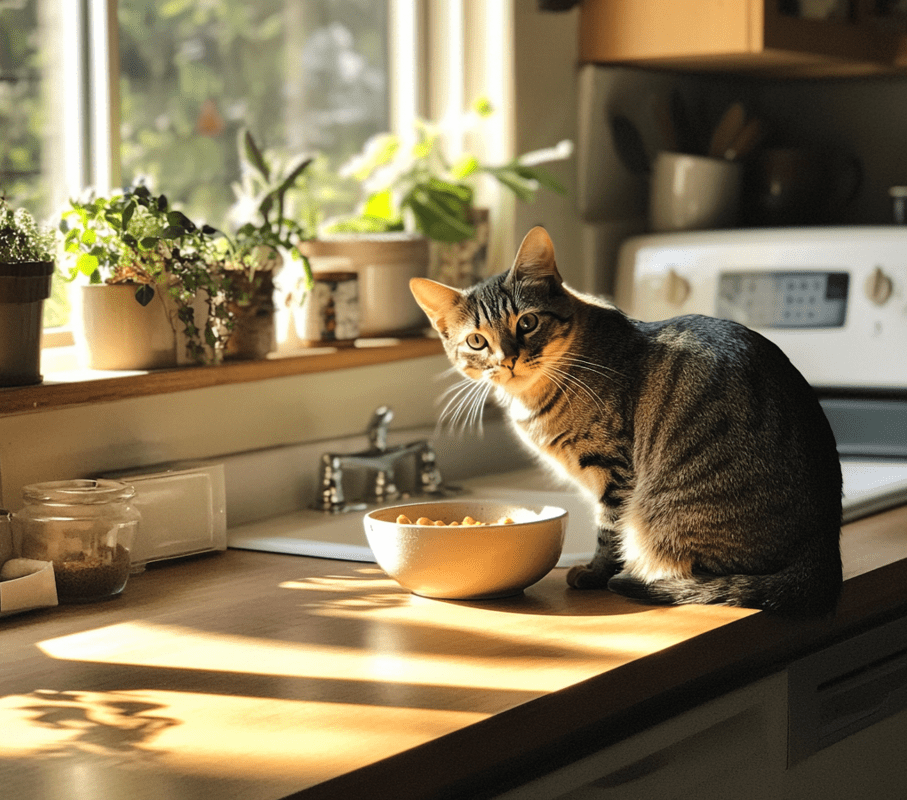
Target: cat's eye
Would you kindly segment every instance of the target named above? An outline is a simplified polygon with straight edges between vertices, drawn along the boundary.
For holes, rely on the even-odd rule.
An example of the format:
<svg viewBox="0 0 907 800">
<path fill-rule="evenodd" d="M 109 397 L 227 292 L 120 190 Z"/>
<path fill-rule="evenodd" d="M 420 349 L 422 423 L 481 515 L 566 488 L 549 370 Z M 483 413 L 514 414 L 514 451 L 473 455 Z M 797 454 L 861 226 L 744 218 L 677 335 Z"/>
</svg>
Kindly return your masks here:
<svg viewBox="0 0 907 800">
<path fill-rule="evenodd" d="M 474 350 L 483 350 L 487 345 L 487 341 L 481 334 L 473 333 L 466 337 L 466 341 L 469 347 Z"/>
<path fill-rule="evenodd" d="M 528 333 L 534 330 L 538 326 L 539 320 L 538 316 L 533 313 L 528 313 L 519 318 L 517 325 L 518 331 L 522 333 Z"/>
</svg>

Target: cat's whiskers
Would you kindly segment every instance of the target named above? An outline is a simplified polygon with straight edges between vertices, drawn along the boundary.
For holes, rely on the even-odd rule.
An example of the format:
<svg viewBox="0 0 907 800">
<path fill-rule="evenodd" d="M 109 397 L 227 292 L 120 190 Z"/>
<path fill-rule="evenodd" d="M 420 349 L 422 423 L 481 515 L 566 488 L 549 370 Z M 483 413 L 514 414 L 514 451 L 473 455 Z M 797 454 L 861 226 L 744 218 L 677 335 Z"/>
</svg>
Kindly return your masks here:
<svg viewBox="0 0 907 800">
<path fill-rule="evenodd" d="M 572 406 L 571 397 L 574 393 L 565 378 L 570 377 L 557 368 L 547 367 L 541 364 L 540 368 L 542 373 L 556 388 L 560 390 L 568 406 L 572 411 Z"/>
<path fill-rule="evenodd" d="M 482 428 L 482 413 L 489 393 L 492 387 L 489 383 L 476 381 L 467 378 L 448 388 L 441 397 L 450 396 L 440 414 L 438 424 L 439 429 L 445 422 L 450 429 L 462 433 L 471 427 L 475 427 L 481 434 Z"/>
<path fill-rule="evenodd" d="M 611 367 L 568 353 L 564 353 L 557 357 L 559 360 L 589 371 L 599 375 L 621 385 L 625 385 L 616 378 L 626 379 L 626 375 Z"/>
<path fill-rule="evenodd" d="M 592 390 L 586 382 L 569 372 L 549 364 L 543 364 L 542 369 L 545 375 L 563 391 L 569 402 L 569 395 L 568 388 L 582 390 L 601 411 L 605 411 L 606 407 L 599 396 Z M 556 380 L 552 375 L 557 375 L 561 381 Z"/>
<path fill-rule="evenodd" d="M 555 370 L 567 381 L 580 388 L 603 409 L 604 407 L 598 394 L 592 390 L 589 384 L 573 371 L 566 368 L 572 366 L 604 377 L 614 383 L 618 383 L 610 374 L 594 367 L 594 363 L 568 354 L 541 356 L 537 361 L 544 370 Z"/>
<path fill-rule="evenodd" d="M 470 379 L 465 378 L 447 389 L 441 397 L 447 398 L 446 403 L 440 414 L 440 418 L 443 419 L 450 417 L 451 421 L 455 421 L 462 412 L 463 405 L 475 390 L 476 383 Z"/>
</svg>

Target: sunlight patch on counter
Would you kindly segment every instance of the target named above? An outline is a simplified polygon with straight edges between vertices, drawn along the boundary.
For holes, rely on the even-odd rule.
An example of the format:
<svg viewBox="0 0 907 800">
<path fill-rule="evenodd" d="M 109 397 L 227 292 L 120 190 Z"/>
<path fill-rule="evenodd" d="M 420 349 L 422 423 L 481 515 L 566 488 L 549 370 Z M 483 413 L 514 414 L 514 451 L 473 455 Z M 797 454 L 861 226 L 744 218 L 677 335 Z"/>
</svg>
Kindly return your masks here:
<svg viewBox="0 0 907 800">
<path fill-rule="evenodd" d="M 63 757 L 87 760 L 108 757 L 121 768 L 143 768 L 258 780 L 291 779 L 313 783 L 407 749 L 486 718 L 486 714 L 449 711 L 332 704 L 153 690 L 104 692 L 37 692 L 0 698 L 0 758 Z M 358 743 L 354 752 L 350 750 L 350 741 Z"/>
<path fill-rule="evenodd" d="M 593 657 L 565 658 L 564 648 L 526 642 L 522 656 L 531 655 L 531 663 L 516 670 L 498 646 L 472 653 L 448 652 L 444 644 L 445 632 L 442 627 L 434 634 L 438 652 L 421 652 L 416 659 L 407 649 L 407 630 L 382 627 L 368 631 L 369 645 L 364 648 L 303 642 L 286 642 L 242 636 L 208 633 L 185 627 L 139 622 L 126 622 L 40 642 L 38 647 L 54 659 L 175 670 L 203 671 L 218 674 L 273 676 L 289 679 L 316 679 L 426 686 L 457 687 L 542 693 L 564 687 L 597 673 L 610 664 L 615 667 L 631 659 L 632 653 L 601 650 Z"/>
</svg>

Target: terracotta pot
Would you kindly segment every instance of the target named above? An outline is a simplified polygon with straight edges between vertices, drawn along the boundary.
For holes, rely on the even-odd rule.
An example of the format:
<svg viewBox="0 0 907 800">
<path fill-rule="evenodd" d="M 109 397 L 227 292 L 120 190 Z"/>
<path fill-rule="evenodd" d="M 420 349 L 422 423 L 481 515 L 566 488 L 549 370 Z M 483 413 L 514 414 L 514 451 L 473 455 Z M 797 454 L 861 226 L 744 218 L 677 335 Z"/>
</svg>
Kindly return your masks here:
<svg viewBox="0 0 907 800">
<path fill-rule="evenodd" d="M 43 302 L 50 296 L 54 262 L 18 262 L 14 263 L 0 263 L 0 386 L 18 386 L 42 383 L 40 369 L 40 347 L 43 322 Z"/>
<path fill-rule="evenodd" d="M 256 286 L 250 290 L 251 297 L 248 304 L 230 303 L 230 310 L 234 317 L 234 327 L 225 346 L 225 359 L 248 360 L 263 359 L 276 348 L 276 335 L 273 274 L 267 272 L 256 273 Z"/>
<path fill-rule="evenodd" d="M 309 258 L 313 271 L 318 271 L 318 258 L 348 258 L 348 264 L 343 269 L 358 273 L 360 337 L 394 336 L 414 332 L 428 325 L 423 312 L 416 303 L 409 289 L 409 280 L 413 277 L 425 277 L 428 271 L 429 241 L 423 237 L 403 233 L 343 235 L 300 243 L 300 249 Z M 333 260 L 331 270 L 339 269 Z"/>
</svg>

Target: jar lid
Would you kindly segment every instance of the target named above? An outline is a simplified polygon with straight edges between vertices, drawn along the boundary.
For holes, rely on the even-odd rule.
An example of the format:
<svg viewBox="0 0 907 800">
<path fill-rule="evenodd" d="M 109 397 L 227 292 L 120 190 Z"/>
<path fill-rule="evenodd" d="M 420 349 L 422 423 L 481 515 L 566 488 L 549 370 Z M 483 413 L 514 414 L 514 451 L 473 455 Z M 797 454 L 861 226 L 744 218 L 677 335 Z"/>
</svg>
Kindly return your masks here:
<svg viewBox="0 0 907 800">
<path fill-rule="evenodd" d="M 106 479 L 77 479 L 71 480 L 39 483 L 25 486 L 21 491 L 25 502 L 75 505 L 103 504 L 128 501 L 135 495 L 134 487 L 123 482 Z"/>
</svg>

